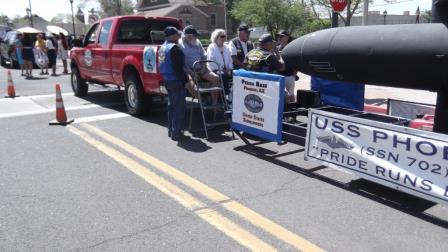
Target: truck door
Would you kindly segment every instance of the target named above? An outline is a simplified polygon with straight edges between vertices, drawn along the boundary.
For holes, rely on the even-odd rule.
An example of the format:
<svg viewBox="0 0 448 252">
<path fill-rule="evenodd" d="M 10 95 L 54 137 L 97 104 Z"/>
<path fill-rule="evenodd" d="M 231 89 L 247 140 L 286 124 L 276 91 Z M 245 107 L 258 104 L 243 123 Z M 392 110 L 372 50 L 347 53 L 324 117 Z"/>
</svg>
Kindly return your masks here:
<svg viewBox="0 0 448 252">
<path fill-rule="evenodd" d="M 94 78 L 99 81 L 103 83 L 113 83 L 111 68 L 111 43 L 112 37 L 111 33 L 112 29 L 112 24 L 113 24 L 112 20 L 108 20 L 103 22 L 100 30 L 98 39 L 98 43 L 94 51 L 93 64 L 96 72 Z"/>
<path fill-rule="evenodd" d="M 81 72 L 88 79 L 92 79 L 92 78 L 95 74 L 93 62 L 93 58 L 95 49 L 97 46 L 96 42 L 97 38 L 97 32 L 99 25 L 99 23 L 95 24 L 94 24 L 87 34 L 84 41 L 84 47 L 83 54 L 79 56 L 79 65 Z"/>
</svg>

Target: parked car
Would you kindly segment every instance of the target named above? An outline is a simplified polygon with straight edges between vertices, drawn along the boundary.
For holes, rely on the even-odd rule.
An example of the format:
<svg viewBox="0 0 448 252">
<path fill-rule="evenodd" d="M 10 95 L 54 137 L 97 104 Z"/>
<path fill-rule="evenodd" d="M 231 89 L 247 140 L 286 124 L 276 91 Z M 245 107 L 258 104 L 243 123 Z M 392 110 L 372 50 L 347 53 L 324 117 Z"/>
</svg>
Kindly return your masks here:
<svg viewBox="0 0 448 252">
<path fill-rule="evenodd" d="M 158 52 L 160 46 L 164 41 L 164 35 L 163 30 L 168 26 L 174 26 L 181 30 L 181 21 L 175 18 L 163 17 L 148 17 L 135 15 L 133 16 L 123 16 L 106 18 L 94 24 L 87 33 L 81 48 L 75 46 L 71 51 L 71 82 L 74 93 L 78 96 L 85 96 L 88 92 L 88 83 L 107 84 L 116 85 L 125 89 L 124 100 L 129 113 L 133 115 L 142 114 L 149 109 L 152 96 L 162 96 L 165 91 L 162 77 L 157 66 Z"/>
</svg>

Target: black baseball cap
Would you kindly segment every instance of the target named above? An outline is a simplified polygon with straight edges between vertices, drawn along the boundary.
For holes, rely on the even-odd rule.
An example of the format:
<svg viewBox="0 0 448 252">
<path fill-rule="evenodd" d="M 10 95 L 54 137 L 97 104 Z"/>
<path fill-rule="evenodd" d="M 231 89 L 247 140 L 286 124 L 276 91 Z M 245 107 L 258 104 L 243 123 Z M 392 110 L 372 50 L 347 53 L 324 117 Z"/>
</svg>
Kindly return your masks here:
<svg viewBox="0 0 448 252">
<path fill-rule="evenodd" d="M 261 44 L 269 42 L 274 42 L 274 40 L 271 34 L 263 34 L 258 40 L 259 43 Z"/>
<path fill-rule="evenodd" d="M 248 25 L 244 24 L 241 24 L 240 26 L 239 24 L 238 31 L 246 31 L 250 32 L 253 30 L 251 29 L 250 29 Z"/>
<path fill-rule="evenodd" d="M 186 34 L 191 34 L 197 36 L 199 36 L 200 35 L 196 29 L 195 29 L 193 25 L 189 25 L 185 27 L 183 31 L 185 35 Z"/>
<path fill-rule="evenodd" d="M 167 26 L 164 30 L 165 37 L 167 37 L 171 36 L 175 34 L 181 34 L 181 33 L 176 27 L 172 26 Z"/>
<path fill-rule="evenodd" d="M 276 34 L 279 36 L 283 35 L 286 36 L 291 37 L 289 33 L 285 30 L 281 30 Z"/>
</svg>

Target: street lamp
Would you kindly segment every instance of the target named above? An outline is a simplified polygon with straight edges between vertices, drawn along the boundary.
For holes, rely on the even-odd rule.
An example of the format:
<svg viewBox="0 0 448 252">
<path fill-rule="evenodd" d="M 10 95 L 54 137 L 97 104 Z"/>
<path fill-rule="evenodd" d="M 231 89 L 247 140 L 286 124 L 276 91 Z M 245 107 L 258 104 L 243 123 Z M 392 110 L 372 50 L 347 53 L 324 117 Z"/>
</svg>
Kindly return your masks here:
<svg viewBox="0 0 448 252">
<path fill-rule="evenodd" d="M 225 25 L 225 30 L 226 34 L 228 33 L 227 20 L 227 1 L 225 0 L 223 0 L 224 10 L 224 23 L 225 21 L 224 27 Z"/>
<path fill-rule="evenodd" d="M 418 7 L 415 14 L 416 14 L 416 23 L 420 23 L 420 12 L 419 5 Z"/>
<path fill-rule="evenodd" d="M 385 26 L 386 22 L 387 10 L 385 10 L 383 12 L 384 24 Z"/>
<path fill-rule="evenodd" d="M 69 0 L 69 1 L 71 5 L 72 20 L 73 30 L 74 37 L 76 38 L 75 23 L 74 19 L 73 4 L 73 0 Z"/>
<path fill-rule="evenodd" d="M 29 8 L 26 8 L 27 18 L 29 21 L 29 26 L 32 26 L 31 21 L 31 13 L 29 12 L 31 12 Z"/>
</svg>

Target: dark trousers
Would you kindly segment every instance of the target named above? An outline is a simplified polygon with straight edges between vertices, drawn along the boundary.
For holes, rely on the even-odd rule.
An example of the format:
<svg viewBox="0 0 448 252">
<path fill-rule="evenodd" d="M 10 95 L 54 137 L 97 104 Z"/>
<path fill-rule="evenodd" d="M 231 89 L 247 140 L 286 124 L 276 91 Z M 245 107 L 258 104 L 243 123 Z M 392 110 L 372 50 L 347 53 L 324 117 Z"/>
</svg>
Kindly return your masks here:
<svg viewBox="0 0 448 252">
<path fill-rule="evenodd" d="M 185 118 L 186 102 L 185 98 L 186 98 L 185 84 L 181 81 L 177 80 L 169 80 L 165 82 L 165 86 L 168 92 L 168 129 L 173 135 L 179 134 L 184 127 Z"/>
</svg>

